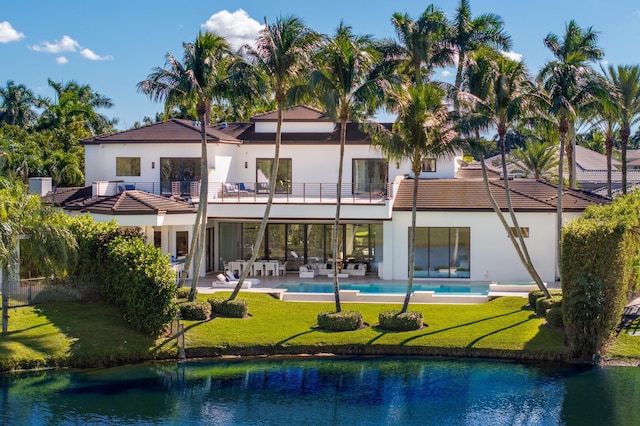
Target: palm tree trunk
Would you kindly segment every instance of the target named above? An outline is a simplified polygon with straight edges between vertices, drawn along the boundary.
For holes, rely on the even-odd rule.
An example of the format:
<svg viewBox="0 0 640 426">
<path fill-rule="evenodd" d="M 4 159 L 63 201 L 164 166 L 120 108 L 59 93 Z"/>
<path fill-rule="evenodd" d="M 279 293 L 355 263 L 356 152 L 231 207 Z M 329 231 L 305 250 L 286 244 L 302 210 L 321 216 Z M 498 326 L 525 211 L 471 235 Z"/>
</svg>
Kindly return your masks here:
<svg viewBox="0 0 640 426">
<path fill-rule="evenodd" d="M 537 271 L 534 266 L 529 255 L 527 247 L 525 242 L 511 202 L 510 192 L 506 161 L 505 133 L 501 133 L 500 136 L 502 164 L 504 179 L 505 195 L 507 206 L 510 216 L 519 244 L 516 244 L 515 238 L 510 229 L 507 229 L 507 233 L 513 244 L 519 247 L 518 253 L 525 267 L 536 284 L 546 297 L 550 297 L 550 295 Z"/>
<path fill-rule="evenodd" d="M 503 226 L 517 254 L 528 273 L 533 277 L 535 272 L 530 269 L 531 265 L 527 262 L 519 244 L 518 244 L 510 230 L 510 227 L 503 214 L 496 202 L 490 190 L 489 183 L 484 156 L 480 153 L 480 158 L 483 176 L 484 187 L 493 209 Z M 536 282 L 540 290 L 543 291 L 546 297 L 551 297 L 546 287 Z"/>
<path fill-rule="evenodd" d="M 258 251 L 263 241 L 267 226 L 275 192 L 277 173 L 279 165 L 279 161 L 281 141 L 281 135 L 283 119 L 284 101 L 284 96 L 275 95 L 278 100 L 278 112 L 274 160 L 271 173 L 269 180 L 269 194 L 263 218 L 258 231 L 254 245 L 254 249 L 250 258 L 247 266 L 241 275 L 235 288 L 228 300 L 234 300 L 237 296 L 241 288 L 258 256 Z"/>
<path fill-rule="evenodd" d="M 557 273 L 560 278 L 561 276 L 561 246 L 562 224 L 562 204 L 563 182 L 563 165 L 564 159 L 563 157 L 566 138 L 566 128 L 563 132 L 563 126 L 561 122 L 560 127 L 560 136 L 558 182 L 557 203 L 556 236 L 556 255 Z"/>
<path fill-rule="evenodd" d="M 569 122 L 569 142 L 566 146 L 566 150 L 569 169 L 569 186 L 572 190 L 577 188 L 576 181 L 576 170 L 575 151 L 576 143 L 575 124 L 572 119 Z"/>
<path fill-rule="evenodd" d="M 614 141 L 612 135 L 607 135 L 605 142 L 606 155 L 607 171 L 607 193 L 608 197 L 612 198 L 612 153 Z"/>
<path fill-rule="evenodd" d="M 336 210 L 334 222 L 333 245 L 333 256 L 334 260 L 333 265 L 333 271 L 334 275 L 333 279 L 334 293 L 335 298 L 336 312 L 341 312 L 341 308 L 339 290 L 339 284 L 337 264 L 338 248 L 338 237 L 340 217 L 341 205 L 342 178 L 343 172 L 344 152 L 346 140 L 346 135 L 347 119 L 341 119 L 340 140 L 339 168 L 337 188 L 336 203 Z"/>
<path fill-rule="evenodd" d="M 412 170 L 414 175 L 413 188 L 413 196 L 412 211 L 411 226 L 409 238 L 409 258 L 408 283 L 407 290 L 402 308 L 400 313 L 404 313 L 407 311 L 412 291 L 414 279 L 415 257 L 416 224 L 417 210 L 417 202 L 419 177 L 421 170 L 421 162 L 415 161 L 414 160 Z"/>
<path fill-rule="evenodd" d="M 622 164 L 622 193 L 627 195 L 627 154 L 628 140 L 630 133 L 630 128 L 626 126 L 620 129 L 621 142 Z"/>
</svg>

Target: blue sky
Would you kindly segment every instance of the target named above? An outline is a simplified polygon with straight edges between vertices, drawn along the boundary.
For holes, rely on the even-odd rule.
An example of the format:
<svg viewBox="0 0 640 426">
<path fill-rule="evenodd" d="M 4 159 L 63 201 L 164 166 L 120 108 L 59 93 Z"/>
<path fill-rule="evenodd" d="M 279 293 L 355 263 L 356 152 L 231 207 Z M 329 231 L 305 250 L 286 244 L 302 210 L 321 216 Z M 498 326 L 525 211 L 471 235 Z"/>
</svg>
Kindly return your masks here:
<svg viewBox="0 0 640 426">
<path fill-rule="evenodd" d="M 0 84 L 4 86 L 9 79 L 25 85 L 41 96 L 53 96 L 47 84 L 48 77 L 57 82 L 77 81 L 112 99 L 116 106 L 102 112 L 109 117 L 119 119 L 118 129 L 127 129 L 145 116 L 153 117 L 163 106 L 136 92 L 136 84 L 147 77 L 154 66 L 163 66 L 166 52 L 182 58 L 182 42 L 192 41 L 200 30 L 213 29 L 237 42 L 253 37 L 265 18 L 273 22 L 278 16 L 297 15 L 313 30 L 331 34 L 341 20 L 353 27 L 355 32 L 370 34 L 378 38 L 394 37 L 390 19 L 394 12 L 405 12 L 416 19 L 430 2 L 403 0 L 388 1 L 374 0 L 326 0 L 216 1 L 116 0 L 97 2 L 83 0 L 17 1 L 4 2 L 0 15 Z M 473 15 L 490 12 L 500 15 L 505 22 L 506 30 L 513 38 L 513 53 L 520 55 L 531 71 L 536 72 L 551 56 L 541 40 L 550 32 L 561 35 L 568 21 L 574 18 L 581 27 L 591 27 L 600 33 L 600 45 L 605 51 L 605 62 L 616 65 L 639 63 L 640 23 L 640 2 L 633 0 L 470 0 Z M 457 0 L 441 0 L 435 3 L 451 17 L 455 12 Z M 437 79 L 451 79 L 445 75 L 437 75 Z"/>
</svg>

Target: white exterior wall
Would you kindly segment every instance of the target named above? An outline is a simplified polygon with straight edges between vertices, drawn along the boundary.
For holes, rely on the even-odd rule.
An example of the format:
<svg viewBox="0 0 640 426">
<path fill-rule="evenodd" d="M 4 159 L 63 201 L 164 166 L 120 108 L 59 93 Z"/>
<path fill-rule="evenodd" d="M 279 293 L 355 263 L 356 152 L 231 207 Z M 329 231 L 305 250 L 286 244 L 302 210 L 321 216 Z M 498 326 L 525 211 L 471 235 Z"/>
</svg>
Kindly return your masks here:
<svg viewBox="0 0 640 426">
<path fill-rule="evenodd" d="M 470 277 L 467 281 L 533 281 L 520 260 L 495 212 L 418 212 L 416 223 L 418 227 L 470 227 Z M 525 239 L 532 261 L 543 281 L 554 282 L 556 275 L 555 255 L 556 251 L 555 228 L 556 213 L 516 213 L 521 228 L 529 227 L 530 237 Z M 384 241 L 384 279 L 408 280 L 408 233 L 411 223 L 411 212 L 401 212 L 395 211 L 393 215 L 391 236 L 385 230 Z M 577 216 L 578 214 L 567 213 L 563 215 L 565 221 Z M 388 256 L 391 251 L 394 257 Z M 437 281 L 443 278 L 432 278 Z"/>
<path fill-rule="evenodd" d="M 331 133 L 334 129 L 334 123 L 329 121 L 322 121 L 320 122 L 283 122 L 282 127 L 282 133 Z M 277 122 L 255 122 L 255 131 L 258 133 L 276 133 L 277 129 Z"/>
</svg>

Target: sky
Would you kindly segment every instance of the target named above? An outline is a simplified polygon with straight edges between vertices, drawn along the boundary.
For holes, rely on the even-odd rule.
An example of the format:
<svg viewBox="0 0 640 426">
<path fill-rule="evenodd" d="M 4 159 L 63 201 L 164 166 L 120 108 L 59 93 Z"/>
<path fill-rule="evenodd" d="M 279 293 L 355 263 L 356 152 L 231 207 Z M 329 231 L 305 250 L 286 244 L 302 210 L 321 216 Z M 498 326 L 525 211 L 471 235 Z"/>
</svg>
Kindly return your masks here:
<svg viewBox="0 0 640 426">
<path fill-rule="evenodd" d="M 161 0 L 115 0 L 95 2 L 84 0 L 2 0 L 0 11 L 0 86 L 5 86 L 8 80 L 25 85 L 37 95 L 52 98 L 54 93 L 47 83 L 48 79 L 65 83 L 71 81 L 90 85 L 93 90 L 111 99 L 115 107 L 99 111 L 110 118 L 118 118 L 117 129 L 128 129 L 146 116 L 153 117 L 164 108 L 136 90 L 136 84 L 145 79 L 155 66 L 164 66 L 167 52 L 182 60 L 182 43 L 194 41 L 199 31 L 212 31 L 225 36 L 233 46 L 252 42 L 265 21 L 274 22 L 278 17 L 294 15 L 315 31 L 331 35 L 342 20 L 358 34 L 369 34 L 379 39 L 395 37 L 390 17 L 396 12 L 406 13 L 415 20 L 433 2 L 409 0 L 270 0 L 222 1 L 206 0 L 173 1 Z M 514 43 L 510 55 L 522 59 L 532 73 L 536 73 L 552 56 L 542 41 L 550 32 L 562 36 L 568 22 L 574 19 L 581 28 L 591 27 L 599 33 L 599 46 L 605 50 L 604 65 L 640 64 L 640 0 L 470 0 L 472 14 L 493 13 L 500 15 Z M 459 0 L 440 0 L 434 3 L 452 18 Z M 439 70 L 434 79 L 453 81 L 452 70 Z"/>
</svg>

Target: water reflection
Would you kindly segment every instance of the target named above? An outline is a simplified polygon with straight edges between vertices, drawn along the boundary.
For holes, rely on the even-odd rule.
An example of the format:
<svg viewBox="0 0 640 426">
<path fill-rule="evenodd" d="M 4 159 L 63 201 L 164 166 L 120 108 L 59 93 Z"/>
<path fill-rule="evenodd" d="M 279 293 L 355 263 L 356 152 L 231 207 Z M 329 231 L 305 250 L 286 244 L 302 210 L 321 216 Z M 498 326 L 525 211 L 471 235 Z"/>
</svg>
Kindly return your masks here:
<svg viewBox="0 0 640 426">
<path fill-rule="evenodd" d="M 468 425 L 640 424 L 640 411 L 636 405 L 640 398 L 640 369 L 631 367 L 595 369 L 564 367 L 537 367 L 507 362 L 469 360 L 375 358 L 365 359 L 349 359 L 265 360 L 151 365 L 82 372 L 42 372 L 0 378 L 0 423 L 4 425 L 95 424 L 204 424 L 227 425 L 254 424 L 268 425 L 297 424 L 401 424 Z"/>
</svg>

